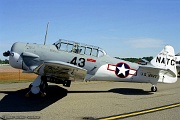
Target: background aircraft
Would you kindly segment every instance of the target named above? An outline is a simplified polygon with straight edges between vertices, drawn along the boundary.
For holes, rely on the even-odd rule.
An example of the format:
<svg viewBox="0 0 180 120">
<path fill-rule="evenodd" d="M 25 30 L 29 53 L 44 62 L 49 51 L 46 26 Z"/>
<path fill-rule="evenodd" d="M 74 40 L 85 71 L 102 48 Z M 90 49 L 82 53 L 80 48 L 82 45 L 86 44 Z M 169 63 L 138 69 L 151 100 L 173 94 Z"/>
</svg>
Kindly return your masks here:
<svg viewBox="0 0 180 120">
<path fill-rule="evenodd" d="M 156 93 L 157 89 L 156 85 L 157 82 L 168 83 L 173 83 L 177 81 L 177 75 L 175 57 L 174 50 L 172 46 L 165 46 L 163 50 L 147 65 L 141 65 L 118 59 L 108 56 L 104 50 L 96 46 L 93 46 L 70 41 L 62 40 L 61 39 L 51 45 L 35 44 L 17 42 L 13 44 L 10 51 L 4 53 L 4 56 L 9 56 L 9 61 L 11 66 L 15 68 L 22 69 L 27 72 L 35 73 L 39 75 L 29 87 L 29 92 L 25 95 L 28 96 L 31 94 L 40 94 L 43 96 L 47 95 L 45 92 L 48 85 L 47 82 L 50 82 L 59 84 L 63 84 L 63 86 L 70 87 L 72 81 L 76 80 L 87 81 L 95 80 L 98 81 L 102 81 L 135 82 L 150 83 L 152 84 L 151 91 Z"/>
<path fill-rule="evenodd" d="M 177 70 L 179 75 L 180 75 L 180 53 L 179 53 L 175 55 L 176 61 Z"/>
</svg>

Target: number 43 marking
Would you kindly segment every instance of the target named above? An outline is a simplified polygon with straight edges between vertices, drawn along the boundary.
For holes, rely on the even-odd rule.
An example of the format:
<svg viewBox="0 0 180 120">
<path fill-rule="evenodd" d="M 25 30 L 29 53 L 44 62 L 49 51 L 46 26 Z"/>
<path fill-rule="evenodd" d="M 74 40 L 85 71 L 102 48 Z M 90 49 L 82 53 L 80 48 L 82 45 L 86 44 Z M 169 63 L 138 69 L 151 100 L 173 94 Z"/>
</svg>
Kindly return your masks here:
<svg viewBox="0 0 180 120">
<path fill-rule="evenodd" d="M 79 58 L 77 63 L 77 57 L 75 57 L 71 60 L 70 64 L 77 65 L 80 67 L 84 67 L 85 65 L 85 59 L 83 58 Z"/>
</svg>

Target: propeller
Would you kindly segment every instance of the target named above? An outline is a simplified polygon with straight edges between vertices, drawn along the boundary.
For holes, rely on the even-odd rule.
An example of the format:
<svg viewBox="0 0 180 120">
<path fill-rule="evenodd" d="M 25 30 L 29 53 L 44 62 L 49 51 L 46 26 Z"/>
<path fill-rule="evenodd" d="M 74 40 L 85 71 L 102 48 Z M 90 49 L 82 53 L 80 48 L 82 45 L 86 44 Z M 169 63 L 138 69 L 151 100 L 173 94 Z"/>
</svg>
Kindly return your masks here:
<svg viewBox="0 0 180 120">
<path fill-rule="evenodd" d="M 6 57 L 10 56 L 10 51 L 8 49 L 8 51 L 3 53 L 3 56 Z"/>
</svg>

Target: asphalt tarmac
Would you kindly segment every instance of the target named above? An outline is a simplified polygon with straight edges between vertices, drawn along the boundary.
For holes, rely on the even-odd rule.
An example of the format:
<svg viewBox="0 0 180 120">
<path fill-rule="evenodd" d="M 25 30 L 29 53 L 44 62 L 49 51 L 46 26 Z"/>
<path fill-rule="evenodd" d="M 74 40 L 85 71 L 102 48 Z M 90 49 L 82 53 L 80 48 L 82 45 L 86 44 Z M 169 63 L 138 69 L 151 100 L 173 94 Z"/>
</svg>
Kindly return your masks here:
<svg viewBox="0 0 180 120">
<path fill-rule="evenodd" d="M 110 82 L 73 82 L 70 88 L 66 88 L 59 85 L 53 84 L 49 84 L 47 96 L 43 98 L 36 96 L 28 98 L 24 97 L 27 91 L 27 87 L 28 87 L 30 83 L 20 83 L 4 84 L 0 84 L 0 120 L 12 119 L 28 119 L 57 120 L 92 120 L 96 119 L 109 120 L 124 118 L 128 120 L 132 120 L 136 119 L 141 120 L 153 120 L 151 119 L 160 120 L 179 120 L 180 116 L 180 78 L 176 83 L 172 84 L 157 84 L 158 89 L 159 90 L 155 93 L 150 92 L 151 84 L 141 83 Z"/>
</svg>

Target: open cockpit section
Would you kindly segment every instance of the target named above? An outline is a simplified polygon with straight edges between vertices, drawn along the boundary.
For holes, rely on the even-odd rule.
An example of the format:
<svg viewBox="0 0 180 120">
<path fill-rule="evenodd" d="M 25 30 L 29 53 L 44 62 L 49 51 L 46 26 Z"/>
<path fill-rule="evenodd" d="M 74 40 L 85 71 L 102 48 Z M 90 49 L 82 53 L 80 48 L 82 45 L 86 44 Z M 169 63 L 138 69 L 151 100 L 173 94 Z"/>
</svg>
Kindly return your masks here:
<svg viewBox="0 0 180 120">
<path fill-rule="evenodd" d="M 64 39 L 60 39 L 56 42 L 52 44 L 55 45 L 58 50 L 63 51 L 70 52 L 78 54 L 87 55 L 97 57 L 101 57 L 107 54 L 106 53 L 106 52 L 99 47 L 85 44 L 78 43 L 73 41 L 63 40 Z"/>
</svg>

